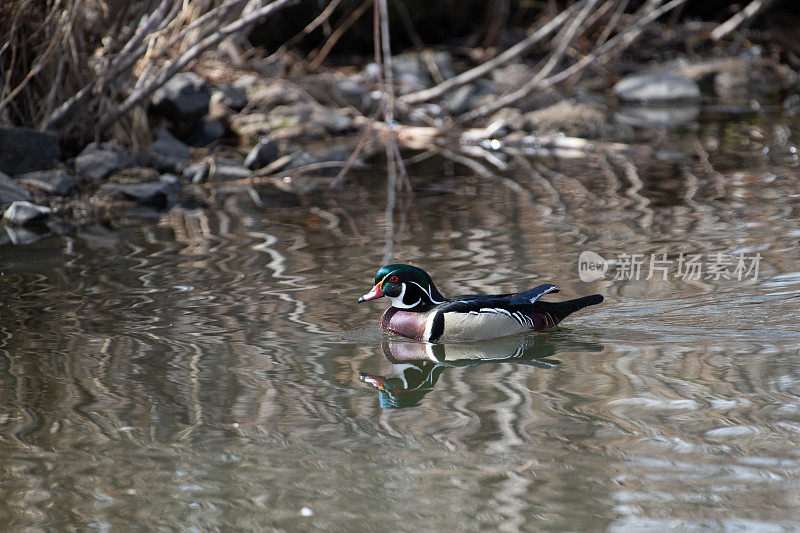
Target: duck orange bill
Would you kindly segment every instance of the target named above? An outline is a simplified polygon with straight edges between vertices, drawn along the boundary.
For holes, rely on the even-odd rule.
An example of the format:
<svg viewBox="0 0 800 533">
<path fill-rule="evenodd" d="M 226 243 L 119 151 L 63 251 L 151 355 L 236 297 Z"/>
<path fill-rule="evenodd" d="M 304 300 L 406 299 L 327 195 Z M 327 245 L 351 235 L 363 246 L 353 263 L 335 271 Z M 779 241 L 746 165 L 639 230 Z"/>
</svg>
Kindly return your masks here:
<svg viewBox="0 0 800 533">
<path fill-rule="evenodd" d="M 370 292 L 362 296 L 358 299 L 358 303 L 362 303 L 362 302 L 371 300 L 379 298 L 384 296 L 379 283 L 372 288 Z"/>
</svg>

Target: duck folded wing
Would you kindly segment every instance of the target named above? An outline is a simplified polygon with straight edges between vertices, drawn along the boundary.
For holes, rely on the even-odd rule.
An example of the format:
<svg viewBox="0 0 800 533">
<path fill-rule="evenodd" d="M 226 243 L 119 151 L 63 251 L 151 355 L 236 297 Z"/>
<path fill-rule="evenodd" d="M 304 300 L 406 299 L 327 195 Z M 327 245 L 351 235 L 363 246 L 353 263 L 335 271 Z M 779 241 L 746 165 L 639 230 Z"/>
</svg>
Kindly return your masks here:
<svg viewBox="0 0 800 533">
<path fill-rule="evenodd" d="M 511 298 L 511 303 L 533 303 L 546 294 L 551 293 L 560 292 L 557 286 L 553 284 L 543 284 L 526 291 L 513 295 Z"/>
<path fill-rule="evenodd" d="M 587 306 L 600 303 L 604 298 L 600 295 L 593 295 L 561 302 L 550 302 L 536 301 L 532 303 L 527 299 L 499 296 L 487 296 L 469 299 L 457 299 L 442 306 L 439 310 L 444 319 L 440 338 L 468 340 L 498 337 L 528 330 L 538 331 L 554 327 L 572 313 Z"/>
</svg>

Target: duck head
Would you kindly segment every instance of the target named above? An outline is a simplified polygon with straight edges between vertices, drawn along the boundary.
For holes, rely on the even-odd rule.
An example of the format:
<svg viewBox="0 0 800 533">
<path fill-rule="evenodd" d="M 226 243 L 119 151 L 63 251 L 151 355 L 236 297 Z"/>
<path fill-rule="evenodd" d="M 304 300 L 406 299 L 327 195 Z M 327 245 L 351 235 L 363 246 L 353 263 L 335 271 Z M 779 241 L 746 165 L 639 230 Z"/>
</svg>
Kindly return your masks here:
<svg viewBox="0 0 800 533">
<path fill-rule="evenodd" d="M 439 293 L 428 274 L 420 268 L 403 264 L 395 264 L 382 267 L 375 276 L 375 284 L 371 291 L 359 298 L 358 303 L 379 298 L 385 296 L 391 299 L 392 307 L 409 310 L 422 310 L 444 302 L 445 298 Z"/>
</svg>

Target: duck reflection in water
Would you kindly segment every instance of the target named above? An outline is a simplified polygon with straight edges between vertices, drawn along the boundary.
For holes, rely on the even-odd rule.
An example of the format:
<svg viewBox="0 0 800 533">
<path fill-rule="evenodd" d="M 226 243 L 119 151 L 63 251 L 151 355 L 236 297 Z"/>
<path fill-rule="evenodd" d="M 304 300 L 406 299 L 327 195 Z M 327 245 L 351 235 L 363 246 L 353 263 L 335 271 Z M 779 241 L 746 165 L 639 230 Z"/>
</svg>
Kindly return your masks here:
<svg viewBox="0 0 800 533">
<path fill-rule="evenodd" d="M 445 369 L 471 367 L 488 364 L 516 363 L 550 370 L 561 362 L 550 357 L 559 352 L 602 351 L 601 345 L 590 342 L 561 341 L 557 342 L 548 335 L 539 334 L 535 336 L 523 336 L 507 337 L 471 344 L 436 344 L 392 339 L 382 342 L 383 354 L 392 366 L 388 375 L 374 375 L 361 372 L 359 378 L 377 389 L 381 408 L 396 408 L 413 407 L 419 405 L 423 397 L 432 391 L 441 374 Z"/>
</svg>

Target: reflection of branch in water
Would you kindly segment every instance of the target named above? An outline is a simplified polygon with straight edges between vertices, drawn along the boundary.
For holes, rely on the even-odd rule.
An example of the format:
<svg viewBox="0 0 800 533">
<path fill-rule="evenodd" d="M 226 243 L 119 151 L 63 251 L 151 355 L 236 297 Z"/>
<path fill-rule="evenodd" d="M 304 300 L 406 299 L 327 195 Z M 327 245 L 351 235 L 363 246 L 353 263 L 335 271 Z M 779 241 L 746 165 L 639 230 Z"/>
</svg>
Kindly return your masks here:
<svg viewBox="0 0 800 533">
<path fill-rule="evenodd" d="M 440 153 L 445 157 L 455 162 L 463 165 L 469 168 L 482 178 L 498 181 L 512 190 L 521 194 L 527 198 L 530 203 L 535 203 L 535 199 L 531 191 L 525 188 L 515 181 L 509 178 L 499 176 L 491 171 L 479 162 L 466 156 L 457 153 L 449 149 L 443 148 Z"/>
<path fill-rule="evenodd" d="M 547 179 L 534 169 L 530 162 L 522 155 L 518 153 L 514 153 L 515 160 L 519 166 L 527 172 L 528 176 L 538 183 L 546 192 L 551 200 L 545 204 L 541 196 L 536 203 L 541 203 L 549 207 L 551 211 L 562 215 L 566 213 L 566 207 L 561 198 L 559 193 Z"/>
<path fill-rule="evenodd" d="M 515 336 L 471 344 L 435 344 L 396 340 L 385 341 L 382 345 L 384 356 L 392 364 L 391 373 L 384 375 L 359 374 L 361 380 L 372 385 L 378 390 L 381 408 L 400 408 L 417 406 L 425 395 L 432 391 L 444 369 L 472 367 L 486 364 L 515 363 L 547 369 L 557 366 L 560 362 L 549 357 L 561 351 L 599 351 L 603 348 L 598 344 L 590 342 L 568 342 L 556 343 L 538 338 Z"/>
<path fill-rule="evenodd" d="M 540 162 L 534 161 L 534 168 L 541 174 L 548 177 L 551 182 L 557 180 L 567 187 L 573 198 L 582 203 L 589 202 L 593 205 L 596 205 L 598 197 L 576 178 L 548 168 Z"/>
<path fill-rule="evenodd" d="M 710 199 L 721 199 L 725 197 L 727 193 L 726 188 L 727 179 L 725 175 L 717 171 L 710 162 L 710 157 L 702 142 L 698 137 L 691 140 L 699 159 L 701 168 L 705 171 L 709 180 L 714 186 L 717 192 L 717 195 Z"/>
<path fill-rule="evenodd" d="M 639 176 L 638 169 L 631 159 L 625 157 L 623 160 L 623 166 L 626 176 L 631 183 L 631 187 L 625 191 L 626 195 L 635 201 L 635 209 L 641 212 L 641 216 L 637 217 L 637 221 L 642 229 L 648 230 L 653 227 L 654 211 L 650 206 L 650 200 L 638 193 L 643 189 L 644 185 Z"/>
<path fill-rule="evenodd" d="M 393 162 L 390 157 L 388 162 L 387 197 L 387 204 L 384 212 L 385 230 L 385 238 L 384 253 L 382 259 L 382 264 L 390 264 L 394 255 L 394 221 L 393 217 L 397 193 L 397 176 Z M 390 150 L 387 145 L 387 155 Z"/>
<path fill-rule="evenodd" d="M 599 154 L 598 161 L 600 170 L 606 181 L 606 188 L 599 200 L 605 203 L 610 208 L 628 205 L 630 200 L 626 199 L 620 195 L 621 185 L 619 177 L 616 173 L 608 158 L 605 154 Z"/>
</svg>

